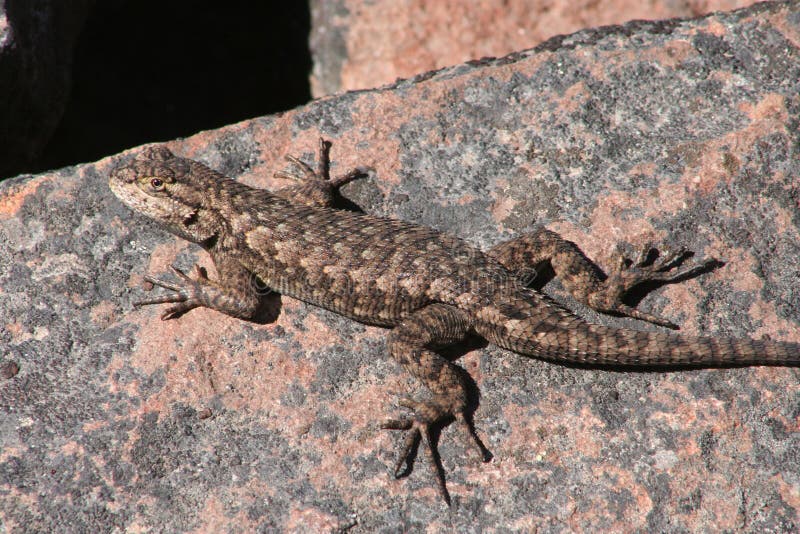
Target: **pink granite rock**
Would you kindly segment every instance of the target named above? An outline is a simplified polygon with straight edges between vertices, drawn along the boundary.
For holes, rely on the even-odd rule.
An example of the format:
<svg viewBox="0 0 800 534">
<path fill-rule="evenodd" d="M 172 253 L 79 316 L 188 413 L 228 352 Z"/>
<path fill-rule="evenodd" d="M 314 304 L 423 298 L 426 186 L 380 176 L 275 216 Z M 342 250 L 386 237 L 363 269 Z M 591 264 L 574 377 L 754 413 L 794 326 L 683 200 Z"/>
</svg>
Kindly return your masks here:
<svg viewBox="0 0 800 534">
<path fill-rule="evenodd" d="M 82 531 L 644 531 L 797 531 L 800 502 L 800 374 L 796 368 L 748 368 L 634 372 L 557 366 L 491 347 L 464 347 L 458 361 L 471 375 L 480 394 L 474 417 L 478 434 L 495 457 L 486 464 L 474 460 L 454 427 L 443 428 L 438 445 L 454 507 L 444 508 L 422 454 L 402 481 L 389 477 L 400 437 L 377 429 L 374 421 L 396 412 L 395 394 L 413 383 L 385 353 L 385 332 L 287 298 L 270 297 L 262 322 L 243 322 L 203 309 L 163 323 L 156 308 L 133 309 L 145 273 L 162 274 L 170 263 L 211 265 L 203 253 L 125 209 L 106 188 L 113 157 L 89 165 L 0 183 L 0 363 L 16 362 L 17 375 L 0 380 L 0 526 L 9 532 Z M 486 247 L 543 223 L 579 243 L 600 265 L 607 265 L 616 244 L 683 246 L 726 263 L 709 274 L 647 294 L 639 307 L 668 317 L 690 334 L 745 336 L 800 341 L 798 258 L 800 251 L 800 8 L 797 2 L 774 2 L 696 20 L 640 23 L 583 31 L 504 58 L 455 66 L 386 87 L 325 98 L 282 115 L 263 117 L 167 144 L 250 185 L 274 187 L 286 152 L 310 159 L 319 135 L 333 140 L 334 171 L 371 164 L 372 176 L 344 187 L 343 195 L 363 210 L 438 227 Z M 646 329 L 636 321 L 602 317 L 577 307 L 590 321 Z M 555 282 L 548 290 L 569 303 Z"/>
<path fill-rule="evenodd" d="M 314 0 L 312 4 L 311 42 L 314 64 L 311 80 L 312 94 L 317 97 L 336 92 L 381 86 L 420 73 L 488 56 L 497 57 L 532 47 L 556 35 L 571 33 L 585 28 L 616 24 L 638 19 L 664 19 L 676 17 L 694 17 L 714 11 L 734 9 L 752 4 L 751 0 L 688 0 L 684 1 L 658 0 L 554 0 L 542 1 L 520 0 L 467 2 L 456 0 L 405 0 Z"/>
</svg>

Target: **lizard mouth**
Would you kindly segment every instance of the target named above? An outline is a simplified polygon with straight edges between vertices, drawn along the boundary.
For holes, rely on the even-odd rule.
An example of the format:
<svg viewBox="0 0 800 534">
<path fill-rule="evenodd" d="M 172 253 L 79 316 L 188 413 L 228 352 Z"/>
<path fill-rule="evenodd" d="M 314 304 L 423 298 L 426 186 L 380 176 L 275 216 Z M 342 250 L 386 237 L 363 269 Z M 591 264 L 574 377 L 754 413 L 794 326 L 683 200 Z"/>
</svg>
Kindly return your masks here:
<svg viewBox="0 0 800 534">
<path fill-rule="evenodd" d="M 109 187 L 114 194 L 116 196 L 121 199 L 124 193 L 124 189 L 126 182 L 123 176 L 121 176 L 119 172 L 115 171 L 111 174 L 109 181 Z"/>
</svg>

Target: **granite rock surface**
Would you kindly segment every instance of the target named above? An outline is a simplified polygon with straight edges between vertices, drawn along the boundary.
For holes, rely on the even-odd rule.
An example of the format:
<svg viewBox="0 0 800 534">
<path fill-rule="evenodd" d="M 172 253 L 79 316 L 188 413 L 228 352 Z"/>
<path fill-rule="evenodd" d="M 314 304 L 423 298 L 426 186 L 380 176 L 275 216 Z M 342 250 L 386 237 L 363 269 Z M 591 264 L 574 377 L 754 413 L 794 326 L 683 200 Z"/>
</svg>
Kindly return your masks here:
<svg viewBox="0 0 800 534">
<path fill-rule="evenodd" d="M 753 4 L 751 0 L 517 0 L 467 2 L 456 0 L 438 0 L 434 2 L 423 0 L 311 0 L 312 25 L 310 39 L 314 62 L 311 78 L 312 94 L 316 97 L 343 91 L 376 87 L 426 71 L 445 67 L 488 56 L 497 57 L 516 51 L 530 48 L 556 35 L 572 33 L 584 28 L 618 24 L 637 19 L 691 18 L 715 11 L 730 10 Z"/>
<path fill-rule="evenodd" d="M 471 374 L 481 395 L 474 415 L 477 432 L 494 456 L 487 464 L 476 461 L 453 427 L 443 428 L 438 444 L 454 506 L 445 509 L 421 453 L 406 479 L 389 477 L 400 436 L 377 429 L 375 421 L 396 413 L 395 394 L 414 384 L 386 354 L 385 330 L 365 326 L 288 298 L 269 297 L 273 313 L 260 322 L 245 322 L 202 309 L 163 323 L 157 307 L 135 309 L 144 273 L 163 274 L 170 264 L 212 266 L 202 251 L 162 231 L 120 204 L 106 187 L 113 156 L 92 164 L 4 181 L 0 192 L 0 532 L 92 531 L 456 531 L 460 532 L 569 531 L 797 531 L 800 499 L 800 369 L 767 367 L 639 372 L 564 367 L 527 358 L 490 346 L 466 351 L 457 361 Z M 362 210 L 430 225 L 486 247 L 543 224 L 575 241 L 603 267 L 619 242 L 633 252 L 651 243 L 666 247 L 683 246 L 726 263 L 708 274 L 649 293 L 638 306 L 676 321 L 687 334 L 763 337 L 800 342 L 800 158 L 800 4 L 773 2 L 694 20 L 640 23 L 578 32 L 502 58 L 459 65 L 381 88 L 325 98 L 281 115 L 263 117 L 167 143 L 170 148 L 256 187 L 284 186 L 271 173 L 284 168 L 287 152 L 310 160 L 320 134 L 333 141 L 334 171 L 370 164 L 370 177 L 344 187 L 343 195 Z M 574 307 L 590 321 L 646 329 L 636 321 L 605 317 Z M 546 290 L 570 305 L 555 281 Z"/>
</svg>

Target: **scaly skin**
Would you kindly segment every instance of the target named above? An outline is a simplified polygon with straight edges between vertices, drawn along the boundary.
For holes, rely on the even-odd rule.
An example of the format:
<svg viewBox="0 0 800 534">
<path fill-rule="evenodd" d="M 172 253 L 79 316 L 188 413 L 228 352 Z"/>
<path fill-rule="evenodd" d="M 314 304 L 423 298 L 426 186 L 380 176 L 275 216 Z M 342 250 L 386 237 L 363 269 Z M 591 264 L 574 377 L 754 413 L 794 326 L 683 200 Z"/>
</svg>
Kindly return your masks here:
<svg viewBox="0 0 800 534">
<path fill-rule="evenodd" d="M 585 258 L 576 245 L 545 229 L 501 244 L 485 253 L 453 236 L 417 224 L 330 208 L 335 189 L 360 175 L 359 169 L 331 181 L 328 175 L 328 144 L 320 139 L 319 173 L 294 158 L 289 158 L 302 172 L 295 186 L 272 193 L 242 185 L 194 161 L 175 156 L 160 145 L 146 148 L 131 162 L 118 166 L 110 175 L 110 188 L 122 202 L 183 238 L 201 245 L 212 255 L 219 279 L 211 282 L 200 268 L 192 278 L 173 268 L 179 283 L 146 277 L 151 282 L 172 292 L 137 304 L 171 303 L 161 317 L 168 320 L 201 305 L 240 318 L 252 318 L 260 302 L 255 277 L 271 289 L 368 324 L 391 327 L 387 342 L 390 354 L 432 392 L 429 401 L 403 399 L 400 403 L 414 411 L 411 417 L 383 422 L 383 427 L 408 432 L 395 471 L 396 475 L 421 437 L 430 449 L 429 426 L 450 416 L 456 418 L 485 460 L 486 452 L 465 420 L 466 391 L 457 367 L 432 349 L 461 341 L 473 332 L 502 347 L 524 354 L 555 361 L 620 366 L 716 366 L 749 364 L 790 365 L 800 364 L 800 344 L 681 336 L 668 332 L 642 332 L 589 324 L 524 284 L 525 273 L 547 262 L 577 300 L 599 311 L 627 315 L 673 328 L 672 323 L 624 305 L 622 298 L 631 288 L 646 281 L 672 282 L 707 270 L 714 260 L 684 270 L 676 268 L 685 252 L 675 252 L 654 263 L 623 261 L 606 278 Z M 431 448 L 429 455 L 443 498 L 449 503 L 444 476 Z"/>
</svg>

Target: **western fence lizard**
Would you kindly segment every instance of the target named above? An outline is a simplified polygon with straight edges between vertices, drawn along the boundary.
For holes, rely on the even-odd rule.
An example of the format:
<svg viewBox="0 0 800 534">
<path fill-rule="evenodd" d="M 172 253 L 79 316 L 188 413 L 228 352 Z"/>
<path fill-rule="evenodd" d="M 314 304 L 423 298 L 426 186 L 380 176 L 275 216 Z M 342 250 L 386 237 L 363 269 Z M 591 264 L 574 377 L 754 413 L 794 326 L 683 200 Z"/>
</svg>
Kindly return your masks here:
<svg viewBox="0 0 800 534">
<path fill-rule="evenodd" d="M 178 283 L 150 277 L 144 278 L 172 293 L 142 301 L 136 305 L 171 303 L 161 317 L 168 320 L 197 307 L 207 307 L 235 317 L 252 318 L 260 305 L 258 284 L 368 324 L 390 327 L 387 343 L 390 354 L 430 390 L 428 400 L 401 399 L 400 404 L 412 410 L 411 417 L 383 422 L 382 427 L 406 431 L 406 438 L 394 471 L 396 476 L 422 437 L 425 441 L 441 494 L 449 504 L 443 473 L 431 446 L 430 426 L 454 417 L 485 460 L 488 454 L 466 420 L 467 395 L 460 369 L 434 350 L 476 334 L 501 347 L 547 360 L 585 364 L 641 367 L 650 366 L 799 365 L 800 345 L 773 341 L 680 336 L 670 332 L 646 332 L 589 324 L 538 291 L 528 288 L 521 274 L 548 263 L 565 287 L 578 301 L 598 311 L 633 317 L 671 328 L 670 322 L 625 305 L 622 299 L 633 287 L 648 282 L 666 283 L 698 274 L 709 268 L 713 261 L 681 268 L 684 250 L 662 256 L 654 261 L 622 259 L 607 276 L 602 275 L 574 244 L 543 228 L 483 252 L 460 239 L 420 225 L 332 208 L 335 190 L 363 173 L 359 168 L 334 180 L 329 177 L 328 143 L 321 140 L 317 172 L 296 158 L 289 158 L 302 172 L 296 185 L 272 193 L 248 187 L 214 171 L 198 162 L 176 156 L 163 146 L 149 146 L 130 162 L 118 165 L 110 174 L 110 188 L 121 201 L 180 237 L 201 245 L 212 257 L 219 277 L 214 282 L 198 267 L 193 278 L 173 267 Z"/>
</svg>

